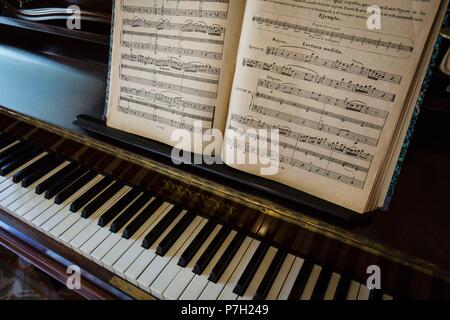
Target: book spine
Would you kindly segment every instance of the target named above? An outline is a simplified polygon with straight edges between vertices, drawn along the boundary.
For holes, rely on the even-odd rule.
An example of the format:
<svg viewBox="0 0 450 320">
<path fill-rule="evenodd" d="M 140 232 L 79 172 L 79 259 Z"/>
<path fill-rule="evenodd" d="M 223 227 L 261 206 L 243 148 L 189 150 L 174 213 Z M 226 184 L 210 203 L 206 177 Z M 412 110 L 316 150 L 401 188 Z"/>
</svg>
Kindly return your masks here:
<svg viewBox="0 0 450 320">
<path fill-rule="evenodd" d="M 430 63 L 422 87 L 408 130 L 406 135 L 400 155 L 392 178 L 383 210 L 387 210 L 389 207 L 397 185 L 407 154 L 418 118 L 418 117 L 423 106 L 426 95 L 431 79 L 433 73 L 436 67 L 440 48 L 443 40 L 443 38 L 439 36 L 435 44 L 434 49 Z M 448 9 L 443 23 L 443 27 L 449 26 L 449 11 Z"/>
<path fill-rule="evenodd" d="M 104 110 L 102 117 L 102 120 L 105 121 L 107 116 L 109 101 L 110 93 L 110 89 L 111 73 L 112 67 L 113 45 L 113 38 L 115 15 L 115 10 L 116 0 L 112 0 L 112 5 L 111 26 L 110 33 L 109 54 L 108 65 L 107 77 L 106 84 L 106 96 Z"/>
</svg>

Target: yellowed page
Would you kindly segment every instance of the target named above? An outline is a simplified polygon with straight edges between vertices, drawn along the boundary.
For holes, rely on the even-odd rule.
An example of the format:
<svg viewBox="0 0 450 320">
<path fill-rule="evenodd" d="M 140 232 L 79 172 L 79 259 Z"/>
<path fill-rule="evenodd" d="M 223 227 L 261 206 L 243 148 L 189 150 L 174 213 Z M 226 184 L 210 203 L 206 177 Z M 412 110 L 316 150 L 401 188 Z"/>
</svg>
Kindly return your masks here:
<svg viewBox="0 0 450 320">
<path fill-rule="evenodd" d="M 246 153 L 259 151 L 249 147 L 247 129 L 278 129 L 280 133 L 279 172 L 266 178 L 280 182 L 360 213 L 365 212 L 381 166 L 399 119 L 405 110 L 405 100 L 440 2 L 435 0 L 425 2 L 405 0 L 316 1 L 294 0 L 265 1 L 249 0 L 246 7 L 227 124 L 227 137 L 234 132 L 241 134 L 238 142 L 228 139 L 225 145 L 225 158 L 228 165 L 255 174 L 260 174 L 262 165 L 236 164 L 227 156 L 240 149 Z M 381 29 L 369 30 L 367 6 L 377 5 L 381 11 Z"/>
<path fill-rule="evenodd" d="M 192 134 L 192 139 L 211 128 L 224 129 L 230 92 L 245 1 L 239 0 L 196 1 L 158 0 L 116 0 L 115 4 L 112 58 L 107 117 L 108 126 L 162 142 L 172 146 L 177 145 L 179 141 L 173 141 L 172 133 L 177 129 L 186 130 Z M 191 143 L 181 147 L 186 150 L 201 153 L 202 144 L 197 144 L 200 150 L 193 150 Z"/>
</svg>

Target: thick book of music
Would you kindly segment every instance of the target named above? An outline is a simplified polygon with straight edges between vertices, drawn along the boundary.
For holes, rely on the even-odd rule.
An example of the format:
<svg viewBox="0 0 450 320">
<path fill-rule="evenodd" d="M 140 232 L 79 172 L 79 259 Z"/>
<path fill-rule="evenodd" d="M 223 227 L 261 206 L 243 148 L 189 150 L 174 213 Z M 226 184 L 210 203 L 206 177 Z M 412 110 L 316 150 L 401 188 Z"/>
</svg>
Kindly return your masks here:
<svg viewBox="0 0 450 320">
<path fill-rule="evenodd" d="M 266 0 L 163 1 L 115 0 L 106 118 L 108 126 L 164 143 L 174 148 L 174 162 L 182 160 L 182 150 L 202 155 L 238 170 L 278 182 L 321 199 L 362 214 L 383 206 L 408 132 L 433 50 L 449 0 L 412 1 L 408 0 L 361 0 L 349 2 L 319 0 L 315 1 L 291 0 L 270 1 Z"/>
</svg>

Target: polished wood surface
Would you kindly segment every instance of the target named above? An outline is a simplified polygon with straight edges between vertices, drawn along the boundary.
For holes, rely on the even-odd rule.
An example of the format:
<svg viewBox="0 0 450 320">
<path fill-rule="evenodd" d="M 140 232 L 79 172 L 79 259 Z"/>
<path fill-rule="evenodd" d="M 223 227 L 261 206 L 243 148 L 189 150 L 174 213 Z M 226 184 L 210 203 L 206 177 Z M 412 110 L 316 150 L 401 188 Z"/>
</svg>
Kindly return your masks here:
<svg viewBox="0 0 450 320">
<path fill-rule="evenodd" d="M 450 118 L 448 94 L 439 89 L 447 80 L 436 69 L 430 92 L 427 97 L 391 206 L 387 212 L 377 212 L 369 222 L 357 224 L 350 224 L 320 212 L 277 199 L 261 192 L 244 189 L 238 184 L 232 184 L 225 179 L 213 178 L 213 182 L 235 190 L 240 194 L 245 193 L 262 198 L 279 207 L 295 211 L 299 217 L 312 218 L 316 225 L 333 226 L 349 235 L 388 252 L 393 251 L 436 268 L 444 275 L 450 275 L 450 238 L 447 233 L 450 222 L 450 206 L 448 197 L 450 189 Z M 0 23 L 0 105 L 15 112 L 40 120 L 50 125 L 83 135 L 88 134 L 73 126 L 72 122 L 79 113 L 99 117 L 103 115 L 107 73 L 108 45 L 88 41 L 69 39 L 57 35 L 12 26 Z M 204 206 L 205 201 L 194 201 L 189 195 L 169 192 L 168 185 L 172 185 L 175 189 L 184 182 L 141 168 L 135 164 L 124 162 L 93 148 L 84 146 L 79 142 L 69 141 L 55 146 L 61 137 L 38 128 L 30 134 L 31 124 L 14 124 L 15 118 L 1 116 L 0 123 L 3 129 L 28 138 L 107 173 L 119 175 L 124 179 L 144 185 L 174 201 L 178 201 L 232 225 L 273 241 L 303 255 L 310 255 L 319 261 L 329 264 L 335 264 L 340 269 L 362 276 L 364 272 L 362 266 L 371 261 L 389 266 L 388 286 L 406 291 L 412 288 L 402 288 L 416 271 L 410 270 L 404 265 L 410 262 L 396 263 L 303 228 L 290 222 L 268 216 L 257 210 L 227 201 L 227 205 L 234 210 L 217 209 L 214 213 Z M 428 286 L 434 294 L 442 290 L 442 283 L 420 273 L 418 280 L 421 284 L 412 289 L 419 295 L 418 287 Z M 95 135 L 98 140 L 146 157 L 151 156 L 142 151 Z M 191 168 L 175 168 L 206 179 L 212 178 Z M 186 183 L 185 187 L 203 194 L 204 190 Z M 154 156 L 152 160 L 168 166 L 173 164 Z"/>
</svg>

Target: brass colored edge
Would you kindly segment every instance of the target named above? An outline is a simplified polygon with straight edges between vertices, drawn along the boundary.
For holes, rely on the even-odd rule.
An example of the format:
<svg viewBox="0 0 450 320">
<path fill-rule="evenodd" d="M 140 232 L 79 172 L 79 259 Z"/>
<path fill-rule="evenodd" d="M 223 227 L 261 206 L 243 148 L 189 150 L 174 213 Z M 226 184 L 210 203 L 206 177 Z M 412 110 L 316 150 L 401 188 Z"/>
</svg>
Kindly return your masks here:
<svg viewBox="0 0 450 320">
<path fill-rule="evenodd" d="M 106 143 L 91 137 L 75 133 L 6 108 L 0 108 L 0 113 L 4 113 L 34 125 L 89 146 L 116 157 L 136 164 L 196 187 L 223 198 L 228 199 L 266 214 L 294 224 L 313 232 L 316 232 L 355 247 L 362 250 L 407 266 L 417 271 L 437 277 L 450 283 L 450 271 L 421 259 L 407 255 L 397 250 L 382 245 L 328 223 L 326 223 L 258 197 L 244 193 L 238 190 L 232 189 L 172 167 L 160 163 Z"/>
<path fill-rule="evenodd" d="M 156 298 L 131 284 L 128 282 L 117 276 L 114 276 L 110 279 L 109 284 L 124 292 L 128 295 L 137 300 L 157 300 Z"/>
</svg>

